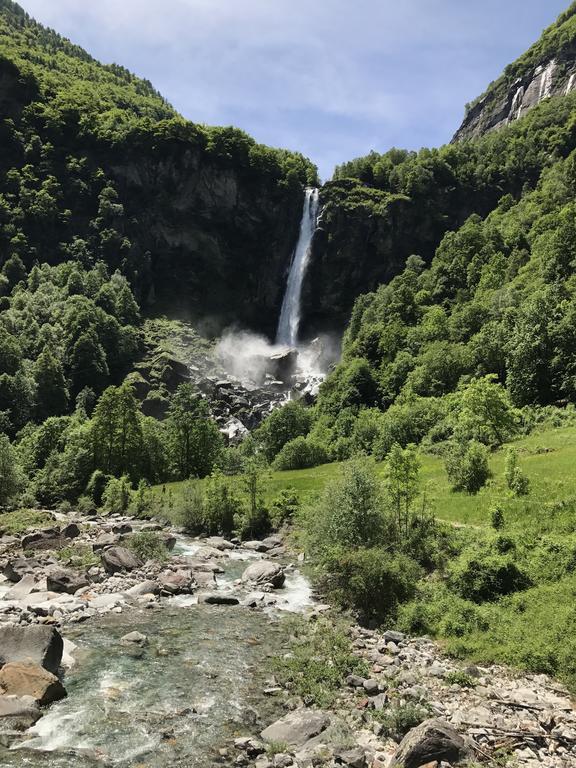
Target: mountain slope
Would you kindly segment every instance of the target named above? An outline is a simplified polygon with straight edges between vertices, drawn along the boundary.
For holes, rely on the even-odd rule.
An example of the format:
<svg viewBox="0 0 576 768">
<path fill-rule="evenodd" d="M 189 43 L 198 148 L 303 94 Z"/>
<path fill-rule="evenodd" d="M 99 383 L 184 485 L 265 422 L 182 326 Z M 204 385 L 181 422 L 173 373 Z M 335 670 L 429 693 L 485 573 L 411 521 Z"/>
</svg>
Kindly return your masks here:
<svg viewBox="0 0 576 768">
<path fill-rule="evenodd" d="M 298 233 L 303 186 L 316 180 L 316 168 L 299 154 L 263 147 L 238 129 L 200 126 L 182 119 L 151 86 L 116 65 L 102 66 L 81 49 L 32 21 L 15 3 L 0 0 L 0 117 L 7 118 L 1 127 L 4 152 L 0 160 L 0 215 L 7 224 L 0 234 L 0 258 L 17 254 L 28 268 L 36 261 L 55 263 L 72 258 L 90 264 L 101 258 L 113 269 L 119 268 L 129 279 L 143 308 L 157 306 L 197 318 L 209 315 L 222 325 L 237 319 L 271 333 L 281 304 L 285 274 Z"/>
<path fill-rule="evenodd" d="M 509 124 L 521 118 L 531 109 L 545 99 L 558 95 L 568 95 L 576 86 L 576 3 L 573 3 L 527 52 L 507 68 L 501 77 L 489 86 L 486 92 L 467 108 L 463 123 L 455 135 L 454 142 L 478 137 Z"/>
</svg>

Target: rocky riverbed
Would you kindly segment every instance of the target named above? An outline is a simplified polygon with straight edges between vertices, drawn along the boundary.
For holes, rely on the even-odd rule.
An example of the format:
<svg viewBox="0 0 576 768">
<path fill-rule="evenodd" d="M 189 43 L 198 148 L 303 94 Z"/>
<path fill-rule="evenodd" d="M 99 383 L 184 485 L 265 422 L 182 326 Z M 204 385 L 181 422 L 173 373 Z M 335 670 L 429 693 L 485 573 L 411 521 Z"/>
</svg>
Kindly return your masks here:
<svg viewBox="0 0 576 768">
<path fill-rule="evenodd" d="M 284 616 L 297 612 L 314 622 L 327 607 L 315 603 L 310 585 L 292 562 L 280 536 L 244 543 L 217 538 L 193 539 L 163 523 L 118 517 L 75 519 L 55 514 L 52 529 L 0 538 L 0 764 L 10 766 L 197 766 L 230 765 L 282 768 L 320 765 L 383 768 L 414 768 L 483 763 L 534 768 L 574 768 L 576 764 L 576 709 L 566 689 L 544 676 L 520 676 L 504 668 L 467 666 L 445 657 L 438 645 L 426 638 L 408 638 L 394 631 L 380 632 L 352 627 L 350 649 L 365 662 L 366 676 L 349 675 L 330 711 L 313 710 L 271 676 L 268 658 L 292 652 Z M 171 552 L 165 562 L 140 561 L 129 546 L 130 536 L 139 531 L 153 531 Z M 389 723 L 399 726 L 408 713 L 422 722 L 403 738 Z M 72 552 L 91 553 L 83 568 L 73 559 Z"/>
</svg>

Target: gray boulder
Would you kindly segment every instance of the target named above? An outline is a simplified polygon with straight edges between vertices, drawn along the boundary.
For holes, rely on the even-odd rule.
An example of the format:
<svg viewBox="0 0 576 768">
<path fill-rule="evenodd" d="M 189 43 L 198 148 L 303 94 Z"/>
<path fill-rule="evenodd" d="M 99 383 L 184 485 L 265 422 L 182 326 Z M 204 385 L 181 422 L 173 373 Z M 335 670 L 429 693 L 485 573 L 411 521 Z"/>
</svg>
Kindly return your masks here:
<svg viewBox="0 0 576 768">
<path fill-rule="evenodd" d="M 220 593 L 210 593 L 199 596 L 199 602 L 201 603 L 215 605 L 229 605 L 227 606 L 239 605 L 240 601 L 238 598 L 228 594 Z"/>
<path fill-rule="evenodd" d="M 126 571 L 130 571 L 140 567 L 141 563 L 131 551 L 123 547 L 115 546 L 105 550 L 101 555 L 101 561 L 103 566 L 107 573 L 112 575 L 119 572 Z"/>
<path fill-rule="evenodd" d="M 317 736 L 326 730 L 330 724 L 330 717 L 323 712 L 301 709 L 289 713 L 262 731 L 261 738 L 268 743 L 283 743 L 292 748 L 298 748 L 303 746 L 311 739 Z"/>
<path fill-rule="evenodd" d="M 84 587 L 88 586 L 89 582 L 85 575 L 77 571 L 58 568 L 54 568 L 47 575 L 47 590 L 52 592 L 73 594 L 78 590 Z"/>
<path fill-rule="evenodd" d="M 68 539 L 73 539 L 79 537 L 81 533 L 80 528 L 76 523 L 72 522 L 61 529 L 61 535 Z"/>
<path fill-rule="evenodd" d="M 242 582 L 251 582 L 259 585 L 270 584 L 275 588 L 279 588 L 283 586 L 285 581 L 285 575 L 284 570 L 279 564 L 263 560 L 252 563 L 243 573 L 242 578 Z"/>
<path fill-rule="evenodd" d="M 16 626 L 6 625 L 0 627 L 0 667 L 10 662 L 19 662 L 23 661 L 36 663 L 53 673 L 57 672 L 62 658 L 63 648 L 63 639 L 55 628 L 45 625 Z"/>
<path fill-rule="evenodd" d="M 32 696 L 25 696 L 5 695 L 0 697 L 0 733 L 25 731 L 37 722 L 41 715 L 40 711 L 35 700 Z"/>
<path fill-rule="evenodd" d="M 3 569 L 3 573 L 6 578 L 13 583 L 19 582 L 25 575 L 32 574 L 41 568 L 40 562 L 30 558 L 17 558 L 8 562 Z"/>
<path fill-rule="evenodd" d="M 142 648 L 148 645 L 148 640 L 147 636 L 137 631 L 133 631 L 123 636 L 120 640 L 120 645 L 127 647 L 134 647 L 134 646 Z"/>
<path fill-rule="evenodd" d="M 180 570 L 176 571 L 168 570 L 164 570 L 158 577 L 158 582 L 161 593 L 170 595 L 189 594 L 193 592 L 195 584 L 190 570 Z"/>
<path fill-rule="evenodd" d="M 420 768 L 431 763 L 445 761 L 449 763 L 456 763 L 471 759 L 474 754 L 468 742 L 448 723 L 437 719 L 429 719 L 410 731 L 401 742 L 390 764 L 390 768 Z"/>
</svg>

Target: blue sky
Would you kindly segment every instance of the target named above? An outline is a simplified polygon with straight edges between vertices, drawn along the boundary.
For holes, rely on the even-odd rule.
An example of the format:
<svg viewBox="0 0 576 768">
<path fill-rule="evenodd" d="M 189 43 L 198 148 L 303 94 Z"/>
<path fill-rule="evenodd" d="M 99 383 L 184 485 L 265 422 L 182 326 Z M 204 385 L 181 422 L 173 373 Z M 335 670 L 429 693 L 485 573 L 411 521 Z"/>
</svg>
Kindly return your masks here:
<svg viewBox="0 0 576 768">
<path fill-rule="evenodd" d="M 447 143 L 461 121 L 465 103 L 477 97 L 506 65 L 520 55 L 569 4 L 569 0 L 384 0 L 202 0 L 100 0 L 88 3 L 77 0 L 20 0 L 30 14 L 81 45 L 102 62 L 118 62 L 142 77 L 148 78 L 183 115 L 197 122 L 239 126 L 264 143 L 299 150 L 317 163 L 324 178 L 329 177 L 335 164 L 375 149 L 382 152 L 395 145 L 414 149 Z"/>
</svg>

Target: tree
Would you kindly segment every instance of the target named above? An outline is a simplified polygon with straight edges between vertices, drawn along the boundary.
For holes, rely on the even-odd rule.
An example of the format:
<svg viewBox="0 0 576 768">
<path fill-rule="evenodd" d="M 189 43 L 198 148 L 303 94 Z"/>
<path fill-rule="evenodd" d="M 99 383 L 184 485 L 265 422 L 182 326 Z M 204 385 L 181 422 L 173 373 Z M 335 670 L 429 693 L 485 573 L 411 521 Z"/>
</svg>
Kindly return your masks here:
<svg viewBox="0 0 576 768">
<path fill-rule="evenodd" d="M 73 392 L 77 394 L 87 386 L 97 392 L 101 391 L 108 381 L 109 373 L 105 352 L 93 330 L 82 333 L 74 345 L 71 352 L 69 366 Z"/>
<path fill-rule="evenodd" d="M 475 441 L 471 441 L 466 444 L 457 443 L 452 446 L 446 458 L 446 468 L 448 476 L 454 490 L 467 492 L 471 494 L 477 494 L 486 483 L 491 475 L 488 459 L 488 450 L 484 445 Z"/>
<path fill-rule="evenodd" d="M 256 432 L 255 439 L 261 444 L 268 461 L 272 462 L 286 444 L 297 438 L 306 436 L 310 430 L 312 422 L 312 412 L 297 401 L 291 401 L 283 407 L 272 412 Z"/>
<path fill-rule="evenodd" d="M 248 501 L 245 506 L 236 517 L 236 522 L 242 539 L 255 538 L 268 533 L 270 526 L 270 519 L 264 500 L 264 495 L 266 475 L 261 463 L 257 458 L 247 460 L 242 480 L 242 484 Z"/>
<path fill-rule="evenodd" d="M 130 384 L 126 383 L 118 387 L 108 387 L 99 399 L 95 409 L 91 425 L 95 467 L 108 474 L 119 476 L 127 473 L 134 480 L 139 479 L 141 473 L 143 441 L 141 419 L 138 402 L 135 397 L 133 389 Z"/>
<path fill-rule="evenodd" d="M 211 473 L 222 446 L 222 437 L 215 423 L 211 418 L 207 402 L 197 395 L 192 385 L 186 383 L 179 386 L 170 403 L 167 420 L 168 442 L 175 471 L 179 479 L 187 479 L 191 477 L 205 477 Z"/>
<path fill-rule="evenodd" d="M 36 362 L 34 372 L 37 389 L 37 404 L 36 409 L 39 420 L 43 421 L 50 416 L 57 416 L 65 413 L 68 407 L 69 400 L 67 387 L 61 362 L 51 351 L 48 347 L 45 347 Z"/>
<path fill-rule="evenodd" d="M 0 433 L 0 505 L 4 505 L 10 501 L 18 492 L 22 485 L 22 474 L 20 466 L 17 460 L 16 453 L 7 436 Z"/>
<path fill-rule="evenodd" d="M 522 471 L 518 463 L 518 454 L 513 448 L 509 448 L 506 454 L 505 467 L 505 477 L 508 488 L 515 496 L 524 496 L 529 494 L 530 490 L 530 482 L 528 478 Z"/>
<path fill-rule="evenodd" d="M 456 439 L 461 440 L 476 440 L 490 446 L 499 446 L 518 432 L 520 418 L 518 412 L 512 405 L 508 392 L 497 381 L 497 377 L 493 374 L 474 380 L 462 390 L 457 407 L 457 418 L 454 430 Z"/>
<path fill-rule="evenodd" d="M 413 505 L 419 493 L 419 478 L 420 466 L 415 445 L 410 445 L 404 450 L 396 443 L 391 450 L 386 463 L 386 487 L 387 497 L 397 530 L 401 536 L 407 537 L 414 513 Z"/>
</svg>

